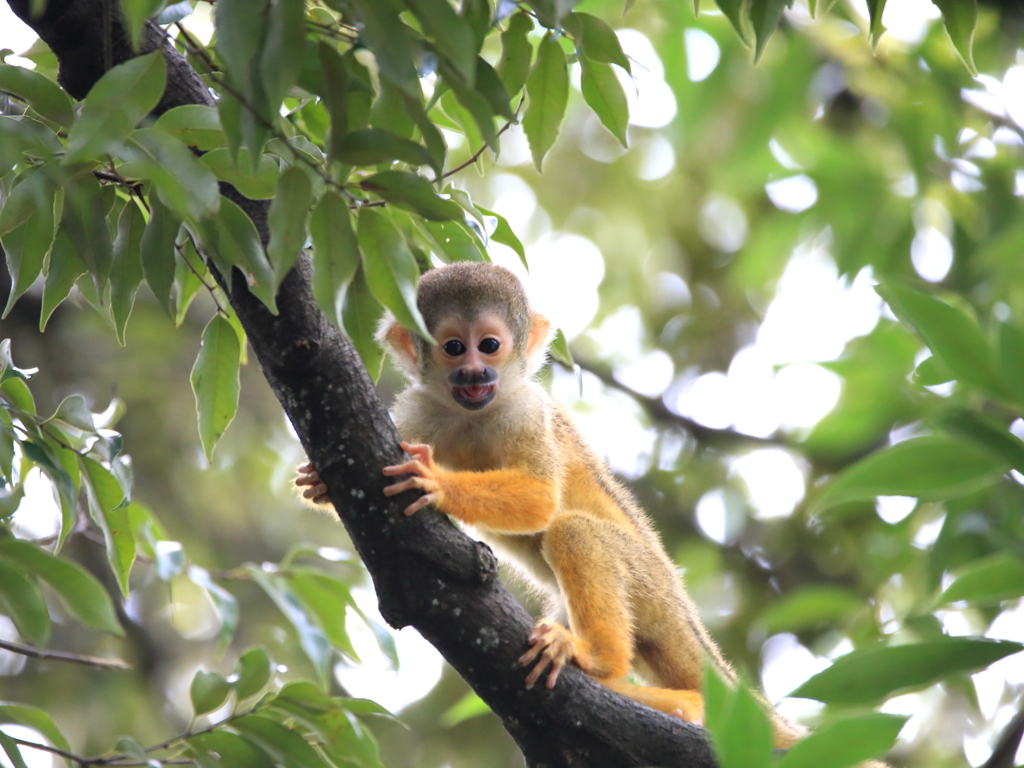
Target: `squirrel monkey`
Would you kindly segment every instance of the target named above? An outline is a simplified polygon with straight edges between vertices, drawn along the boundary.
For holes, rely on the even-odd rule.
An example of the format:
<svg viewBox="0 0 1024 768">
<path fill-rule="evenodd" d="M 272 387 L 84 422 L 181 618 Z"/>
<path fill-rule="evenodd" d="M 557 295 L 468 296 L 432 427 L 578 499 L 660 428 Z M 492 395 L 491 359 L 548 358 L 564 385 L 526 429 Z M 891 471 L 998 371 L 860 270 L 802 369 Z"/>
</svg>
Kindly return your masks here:
<svg viewBox="0 0 1024 768">
<path fill-rule="evenodd" d="M 383 469 L 386 476 L 410 476 L 383 488 L 387 496 L 416 488 L 425 492 L 404 511 L 409 516 L 429 505 L 474 528 L 487 543 L 549 596 L 544 619 L 539 619 L 527 640 L 529 647 L 518 662 L 528 668 L 527 688 L 541 680 L 552 689 L 566 663 L 572 662 L 607 687 L 641 703 L 699 724 L 703 721 L 702 672 L 707 658 L 733 683 L 737 678 L 708 634 L 647 517 L 580 436 L 567 415 L 532 377 L 544 363 L 551 334 L 550 322 L 531 310 L 521 283 L 510 271 L 490 263 L 461 262 L 426 272 L 420 280 L 417 303 L 436 346 L 409 332 L 388 315 L 377 335 L 408 376 L 410 384 L 398 397 L 393 412 L 409 461 Z M 313 503 L 327 503 L 326 490 L 313 467 L 306 464 L 296 482 Z M 789 746 L 802 735 L 802 730 L 774 715 L 777 747 Z M 659 687 L 642 686 L 626 681 L 631 669 Z"/>
</svg>

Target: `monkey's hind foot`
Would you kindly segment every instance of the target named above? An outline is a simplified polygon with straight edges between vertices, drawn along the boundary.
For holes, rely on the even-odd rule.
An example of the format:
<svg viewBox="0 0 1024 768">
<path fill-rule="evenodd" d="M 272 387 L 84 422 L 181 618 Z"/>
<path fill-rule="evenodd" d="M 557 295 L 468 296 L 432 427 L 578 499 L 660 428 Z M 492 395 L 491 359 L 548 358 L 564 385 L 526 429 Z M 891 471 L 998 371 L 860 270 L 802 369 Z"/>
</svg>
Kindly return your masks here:
<svg viewBox="0 0 1024 768">
<path fill-rule="evenodd" d="M 585 671 L 588 671 L 587 656 L 581 647 L 582 642 L 564 627 L 550 619 L 540 619 L 529 636 L 528 643 L 532 646 L 519 660 L 520 666 L 526 667 L 536 662 L 526 679 L 526 687 L 531 689 L 550 665 L 550 670 L 545 684 L 548 689 L 554 688 L 561 671 L 568 662 L 573 661 Z"/>
<path fill-rule="evenodd" d="M 293 483 L 300 492 L 300 496 L 304 501 L 313 505 L 323 505 L 330 504 L 327 488 L 320 478 L 312 463 L 307 463 L 297 468 L 298 475 Z"/>
</svg>

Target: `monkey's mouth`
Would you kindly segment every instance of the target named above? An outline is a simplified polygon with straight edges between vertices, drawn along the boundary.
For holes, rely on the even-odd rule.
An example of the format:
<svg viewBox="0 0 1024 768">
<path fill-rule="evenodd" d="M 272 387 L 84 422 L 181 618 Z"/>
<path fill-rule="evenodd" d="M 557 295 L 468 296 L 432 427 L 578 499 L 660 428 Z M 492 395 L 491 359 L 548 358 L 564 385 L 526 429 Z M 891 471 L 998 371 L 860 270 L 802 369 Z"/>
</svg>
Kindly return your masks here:
<svg viewBox="0 0 1024 768">
<path fill-rule="evenodd" d="M 470 410 L 479 410 L 489 404 L 496 394 L 497 382 L 493 383 L 453 386 L 452 393 L 455 400 L 463 407 Z"/>
</svg>

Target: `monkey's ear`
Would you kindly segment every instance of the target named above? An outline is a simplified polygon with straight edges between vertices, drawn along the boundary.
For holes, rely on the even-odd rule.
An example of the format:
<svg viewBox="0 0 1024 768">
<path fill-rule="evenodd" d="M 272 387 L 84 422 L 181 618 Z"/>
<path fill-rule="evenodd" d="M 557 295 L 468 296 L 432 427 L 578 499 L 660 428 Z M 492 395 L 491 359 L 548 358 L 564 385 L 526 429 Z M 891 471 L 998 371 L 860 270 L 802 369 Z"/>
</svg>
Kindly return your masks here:
<svg viewBox="0 0 1024 768">
<path fill-rule="evenodd" d="M 531 324 L 526 347 L 525 357 L 528 375 L 533 375 L 543 366 L 546 360 L 548 346 L 553 335 L 551 324 L 545 317 L 534 312 L 531 316 Z"/>
<path fill-rule="evenodd" d="M 411 376 L 417 376 L 418 370 L 419 356 L 411 334 L 388 312 L 381 321 L 377 331 L 377 341 L 385 350 L 391 352 L 402 369 Z"/>
</svg>

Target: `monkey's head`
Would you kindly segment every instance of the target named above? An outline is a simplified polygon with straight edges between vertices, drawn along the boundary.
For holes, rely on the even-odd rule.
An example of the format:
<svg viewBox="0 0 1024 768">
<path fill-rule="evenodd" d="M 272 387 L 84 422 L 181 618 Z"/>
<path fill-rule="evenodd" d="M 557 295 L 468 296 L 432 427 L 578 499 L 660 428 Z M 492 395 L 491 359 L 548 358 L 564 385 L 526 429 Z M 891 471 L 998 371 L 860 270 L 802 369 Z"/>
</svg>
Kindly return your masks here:
<svg viewBox="0 0 1024 768">
<path fill-rule="evenodd" d="M 420 279 L 417 296 L 417 305 L 428 329 L 438 344 L 434 345 L 402 328 L 390 314 L 382 323 L 379 338 L 412 379 L 468 410 L 482 410 L 498 397 L 502 389 L 512 389 L 530 378 L 543 364 L 549 339 L 550 323 L 542 316 L 532 311 L 521 283 L 512 272 L 500 266 L 478 262 L 458 262 L 426 272 Z"/>
</svg>

